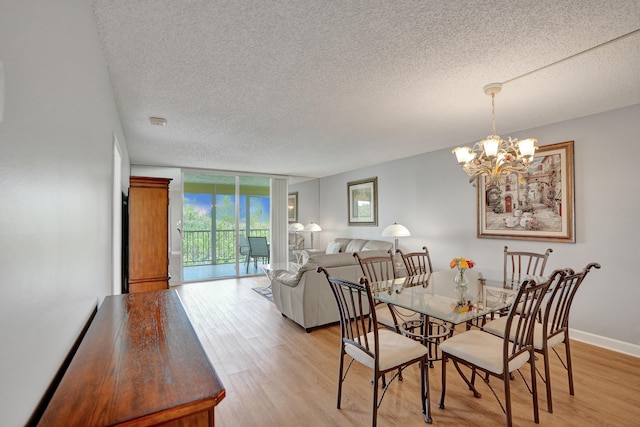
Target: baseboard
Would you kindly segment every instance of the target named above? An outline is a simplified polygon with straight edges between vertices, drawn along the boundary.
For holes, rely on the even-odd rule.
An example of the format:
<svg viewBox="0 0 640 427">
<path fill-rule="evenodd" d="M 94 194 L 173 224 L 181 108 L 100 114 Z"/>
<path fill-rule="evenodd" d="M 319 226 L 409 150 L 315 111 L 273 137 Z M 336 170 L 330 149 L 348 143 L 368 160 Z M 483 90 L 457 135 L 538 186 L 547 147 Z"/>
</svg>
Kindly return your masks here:
<svg viewBox="0 0 640 427">
<path fill-rule="evenodd" d="M 578 330 L 570 329 L 570 334 L 571 339 L 611 350 L 640 358 L 640 345 L 638 345 L 609 338 Z"/>
<path fill-rule="evenodd" d="M 183 283 L 183 275 L 182 256 L 182 252 L 178 251 L 171 251 L 170 256 L 169 267 L 169 271 L 170 279 L 169 284 L 173 286 L 180 285 Z"/>
</svg>

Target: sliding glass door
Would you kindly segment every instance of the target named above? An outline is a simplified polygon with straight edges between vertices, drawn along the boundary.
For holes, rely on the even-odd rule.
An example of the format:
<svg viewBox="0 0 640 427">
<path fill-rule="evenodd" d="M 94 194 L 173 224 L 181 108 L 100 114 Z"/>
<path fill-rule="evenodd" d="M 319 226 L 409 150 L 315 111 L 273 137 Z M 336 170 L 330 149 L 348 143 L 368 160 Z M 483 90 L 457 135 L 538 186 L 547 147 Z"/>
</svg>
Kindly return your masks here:
<svg viewBox="0 0 640 427">
<path fill-rule="evenodd" d="M 268 262 L 268 257 L 250 257 L 248 237 L 264 237 L 266 242 L 270 242 L 270 205 L 270 178 L 249 176 L 225 175 L 202 172 L 192 172 L 184 171 L 183 176 L 183 278 L 185 282 L 248 275 L 262 274 L 261 264 Z"/>
</svg>

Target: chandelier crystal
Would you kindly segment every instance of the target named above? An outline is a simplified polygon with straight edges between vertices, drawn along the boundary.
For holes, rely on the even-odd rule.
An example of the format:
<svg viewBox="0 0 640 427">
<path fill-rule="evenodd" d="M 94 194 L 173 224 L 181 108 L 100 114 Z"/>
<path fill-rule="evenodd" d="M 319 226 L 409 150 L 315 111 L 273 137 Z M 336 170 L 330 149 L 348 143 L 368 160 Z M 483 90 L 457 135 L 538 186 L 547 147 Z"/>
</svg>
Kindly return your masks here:
<svg viewBox="0 0 640 427">
<path fill-rule="evenodd" d="M 537 149 L 536 145 L 537 139 L 529 138 L 521 140 L 510 138 L 506 141 L 496 134 L 495 107 L 495 97 L 502 89 L 502 83 L 493 83 L 483 87 L 484 93 L 492 97 L 492 134 L 485 139 L 474 144 L 473 148 L 468 146 L 462 147 L 457 147 L 452 151 L 456 156 L 458 162 L 466 173 L 470 176 L 469 182 L 474 183 L 478 176 L 485 176 L 488 184 L 497 184 L 502 183 L 507 175 L 514 173 L 521 175 L 527 171 Z"/>
</svg>

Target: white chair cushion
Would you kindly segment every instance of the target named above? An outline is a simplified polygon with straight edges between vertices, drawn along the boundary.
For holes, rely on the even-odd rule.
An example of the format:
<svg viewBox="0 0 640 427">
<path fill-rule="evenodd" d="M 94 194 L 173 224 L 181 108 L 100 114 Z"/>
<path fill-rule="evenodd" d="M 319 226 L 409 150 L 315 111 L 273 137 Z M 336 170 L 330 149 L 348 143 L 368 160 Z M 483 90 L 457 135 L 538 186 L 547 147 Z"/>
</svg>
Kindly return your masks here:
<svg viewBox="0 0 640 427">
<path fill-rule="evenodd" d="M 501 317 L 490 322 L 483 326 L 483 330 L 503 338 L 505 332 L 507 317 Z M 543 329 L 542 324 L 536 322 L 534 329 L 534 348 L 537 350 L 542 350 L 543 346 Z M 564 334 L 560 333 L 555 335 L 548 340 L 548 347 L 553 347 L 563 342 L 564 340 Z M 514 339 L 515 335 L 515 321 L 512 325 L 512 331 L 510 335 L 510 339 Z"/>
<path fill-rule="evenodd" d="M 394 328 L 395 324 L 393 320 L 393 317 L 387 305 L 388 304 L 379 304 L 375 307 L 377 322 L 390 328 Z"/>
<path fill-rule="evenodd" d="M 378 323 L 391 328 L 395 328 L 393 317 L 387 304 L 378 304 L 375 309 L 376 311 L 376 317 Z M 420 313 L 396 307 L 395 310 L 399 313 L 396 316 L 396 320 L 401 324 L 408 321 L 420 321 L 421 317 Z"/>
<path fill-rule="evenodd" d="M 428 352 L 428 348 L 418 342 L 389 330 L 383 329 L 378 329 L 379 345 L 379 369 L 383 371 L 389 370 L 406 362 L 425 356 Z M 346 344 L 345 350 L 353 359 L 372 369 L 374 368 L 374 360 L 367 353 L 352 345 Z M 367 337 L 371 346 L 373 346 L 373 332 L 370 332 Z"/>
<path fill-rule="evenodd" d="M 478 330 L 470 330 L 456 335 L 440 343 L 440 350 L 454 356 L 468 361 L 488 371 L 498 374 L 503 374 L 503 348 L 504 342 L 503 338 Z M 529 353 L 525 352 L 513 359 L 508 365 L 509 373 L 519 368 L 529 360 Z"/>
<path fill-rule="evenodd" d="M 485 324 L 482 328 L 485 331 L 500 337 L 504 337 L 506 325 L 507 317 L 503 316 L 489 322 Z"/>
</svg>

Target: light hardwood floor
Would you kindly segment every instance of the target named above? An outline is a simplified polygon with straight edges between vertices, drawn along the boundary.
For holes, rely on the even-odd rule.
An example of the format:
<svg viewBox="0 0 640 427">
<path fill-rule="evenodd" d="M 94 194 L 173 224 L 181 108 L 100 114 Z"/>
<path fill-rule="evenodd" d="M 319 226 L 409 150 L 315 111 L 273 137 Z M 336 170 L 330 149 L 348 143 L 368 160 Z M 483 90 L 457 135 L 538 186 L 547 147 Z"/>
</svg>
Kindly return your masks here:
<svg viewBox="0 0 640 427">
<path fill-rule="evenodd" d="M 281 316 L 275 305 L 250 288 L 267 285 L 266 277 L 258 277 L 187 284 L 177 288 L 202 344 L 226 389 L 226 397 L 216 408 L 216 427 L 285 426 L 368 426 L 371 419 L 371 388 L 369 371 L 358 364 L 353 365 L 343 386 L 342 409 L 336 409 L 338 357 L 339 353 L 339 327 L 330 326 L 307 333 L 295 323 Z M 566 373 L 554 355 L 552 361 L 553 414 L 547 413 L 544 384 L 539 380 L 540 426 L 640 426 L 640 359 L 572 340 L 575 386 L 575 396 L 569 396 Z M 475 399 L 452 367 L 447 370 L 446 410 L 438 408 L 441 385 L 441 366 L 439 361 L 430 372 L 433 426 L 498 426 L 506 424 L 504 414 L 488 387 L 480 381 L 478 387 L 483 396 Z M 378 412 L 378 426 L 425 426 L 419 400 L 418 370 L 415 366 L 405 370 L 403 382 L 394 381 L 385 396 Z M 512 384 L 514 425 L 534 427 L 531 399 L 520 377 L 516 376 Z M 498 394 L 502 396 L 501 383 L 491 379 Z M 528 380 L 528 369 L 522 372 Z"/>
</svg>

